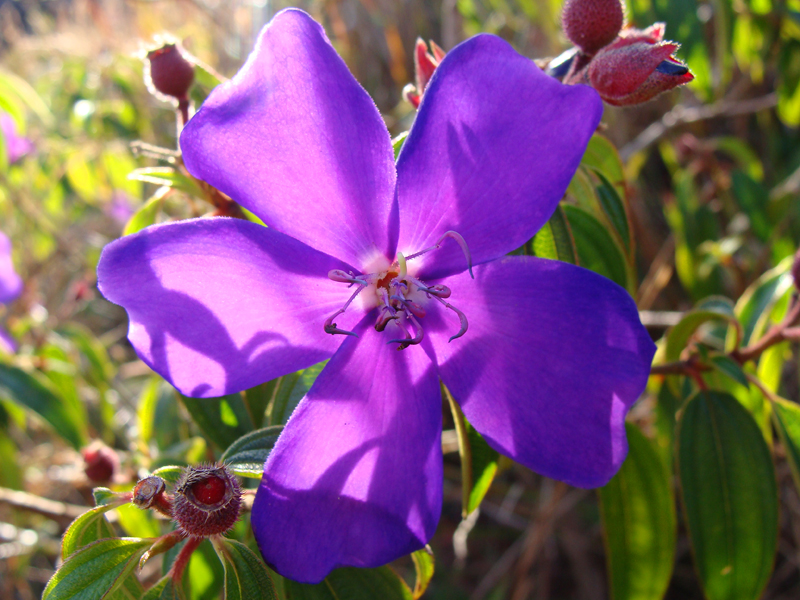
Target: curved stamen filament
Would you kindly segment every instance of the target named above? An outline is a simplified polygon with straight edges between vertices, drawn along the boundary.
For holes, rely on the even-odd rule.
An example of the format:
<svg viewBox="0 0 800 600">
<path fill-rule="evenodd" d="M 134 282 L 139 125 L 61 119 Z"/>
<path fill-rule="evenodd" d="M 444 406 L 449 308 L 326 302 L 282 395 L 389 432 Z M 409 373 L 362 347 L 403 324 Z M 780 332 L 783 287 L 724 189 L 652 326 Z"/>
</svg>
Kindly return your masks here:
<svg viewBox="0 0 800 600">
<path fill-rule="evenodd" d="M 461 327 L 459 331 L 453 336 L 449 338 L 448 342 L 452 342 L 453 340 L 458 338 L 464 335 L 468 328 L 468 321 L 464 313 L 449 303 L 436 296 L 433 296 L 447 308 L 455 312 L 458 316 L 460 321 Z"/>
<path fill-rule="evenodd" d="M 475 279 L 472 270 L 472 263 L 471 254 L 464 238 L 457 232 L 451 230 L 444 233 L 435 244 L 425 249 L 410 255 L 404 258 L 404 262 L 420 256 L 432 251 L 440 248 L 445 238 L 449 237 L 455 240 L 462 250 L 467 260 L 468 268 L 471 277 Z"/>
<path fill-rule="evenodd" d="M 396 322 L 406 336 L 405 339 L 395 339 L 389 340 L 389 344 L 397 342 L 399 343 L 398 350 L 402 350 L 411 345 L 415 345 L 419 344 L 423 341 L 424 335 L 422 327 L 413 315 L 409 313 L 404 313 L 407 318 L 412 322 L 415 330 L 415 334 L 413 339 L 399 320 Z"/>
<path fill-rule="evenodd" d="M 325 321 L 324 326 L 324 331 L 332 335 L 336 334 L 351 335 L 357 337 L 359 337 L 355 332 L 339 329 L 333 321 L 337 316 L 345 312 L 346 310 L 359 293 L 364 289 L 363 285 L 367 285 L 359 280 L 355 280 L 354 283 L 362 283 L 362 286 L 358 287 L 341 309 L 338 310 Z"/>
<path fill-rule="evenodd" d="M 328 278 L 336 282 L 343 283 L 358 284 L 364 286 L 368 285 L 368 281 L 355 276 L 351 273 L 347 273 L 339 269 L 335 269 L 328 272 Z"/>
</svg>

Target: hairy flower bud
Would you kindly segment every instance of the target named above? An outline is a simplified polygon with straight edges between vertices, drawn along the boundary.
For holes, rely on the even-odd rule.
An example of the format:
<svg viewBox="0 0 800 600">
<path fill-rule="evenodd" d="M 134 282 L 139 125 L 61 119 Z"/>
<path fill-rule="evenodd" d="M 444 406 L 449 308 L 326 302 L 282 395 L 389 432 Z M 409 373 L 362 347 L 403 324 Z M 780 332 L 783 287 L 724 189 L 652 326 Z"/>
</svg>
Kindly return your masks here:
<svg viewBox="0 0 800 600">
<path fill-rule="evenodd" d="M 447 53 L 432 40 L 430 42 L 431 53 L 428 51 L 428 47 L 422 38 L 418 38 L 415 45 L 414 59 L 415 69 L 415 84 L 409 84 L 404 87 L 403 92 L 403 97 L 417 109 L 420 103 L 425 89 L 435 70 L 441 62 Z"/>
<path fill-rule="evenodd" d="M 199 466 L 186 469 L 176 487 L 173 508 L 173 518 L 188 536 L 203 537 L 224 533 L 231 529 L 238 519 L 241 505 L 241 489 L 238 482 L 225 466 Z"/>
<path fill-rule="evenodd" d="M 107 447 L 101 440 L 97 440 L 82 450 L 82 454 L 84 461 L 84 473 L 89 480 L 94 483 L 107 482 L 111 480 L 119 467 L 119 459 L 117 453 L 111 448 Z"/>
<path fill-rule="evenodd" d="M 570 41 L 588 55 L 593 55 L 616 38 L 624 23 L 624 3 L 620 0 L 565 0 L 562 11 L 562 25 L 565 34 Z"/>
<path fill-rule="evenodd" d="M 166 487 L 166 483 L 161 477 L 155 476 L 150 476 L 138 481 L 133 491 L 132 502 L 138 507 L 142 509 L 154 508 L 166 516 L 172 517 L 172 505 L 171 501 L 165 493 Z"/>
<path fill-rule="evenodd" d="M 591 85 L 607 103 L 618 106 L 637 104 L 651 99 L 663 92 L 691 81 L 694 77 L 686 65 L 673 56 L 680 44 L 663 41 L 664 25 L 658 22 L 645 30 L 629 29 L 622 32 L 614 42 L 604 47 L 584 66 L 578 70 L 573 69 L 563 82 L 571 84 L 580 83 Z"/>
<path fill-rule="evenodd" d="M 158 48 L 150 51 L 146 54 L 144 79 L 147 87 L 153 94 L 166 100 L 172 98 L 179 101 L 187 99 L 188 92 L 194 80 L 194 64 L 188 59 L 186 54 L 177 43 L 167 43 Z"/>
</svg>

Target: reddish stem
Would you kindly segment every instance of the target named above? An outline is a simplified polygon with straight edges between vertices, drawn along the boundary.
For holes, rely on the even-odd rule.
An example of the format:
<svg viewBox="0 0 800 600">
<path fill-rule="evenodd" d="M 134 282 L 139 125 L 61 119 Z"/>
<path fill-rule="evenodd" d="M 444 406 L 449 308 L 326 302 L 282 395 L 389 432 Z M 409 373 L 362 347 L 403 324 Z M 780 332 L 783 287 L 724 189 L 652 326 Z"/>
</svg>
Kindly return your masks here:
<svg viewBox="0 0 800 600">
<path fill-rule="evenodd" d="M 187 566 L 192 554 L 198 547 L 204 538 L 201 537 L 189 536 L 181 549 L 171 569 L 171 576 L 173 581 L 177 584 L 180 582 L 184 571 Z"/>
</svg>

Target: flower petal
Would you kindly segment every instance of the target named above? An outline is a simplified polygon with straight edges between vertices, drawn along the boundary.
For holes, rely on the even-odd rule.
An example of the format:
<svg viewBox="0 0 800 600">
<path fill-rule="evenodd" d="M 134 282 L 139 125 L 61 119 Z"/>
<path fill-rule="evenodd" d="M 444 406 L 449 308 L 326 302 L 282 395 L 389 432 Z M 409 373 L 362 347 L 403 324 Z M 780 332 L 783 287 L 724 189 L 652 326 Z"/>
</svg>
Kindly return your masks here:
<svg viewBox="0 0 800 600">
<path fill-rule="evenodd" d="M 14 269 L 11 254 L 11 242 L 7 236 L 0 232 L 0 303 L 8 303 L 15 299 L 22 291 L 23 284 L 21 279 Z"/>
<path fill-rule="evenodd" d="M 590 271 L 564 263 L 528 257 L 510 257 L 476 268 L 474 283 L 466 273 L 441 281 L 454 291 L 449 301 L 463 311 L 470 322 L 466 335 L 448 344 L 447 340 L 457 327 L 447 315 L 434 328 L 430 336 L 442 379 L 462 407 L 467 418 L 494 448 L 541 474 L 581 487 L 603 486 L 621 466 L 627 452 L 624 424 L 625 414 L 645 388 L 655 347 L 639 319 L 637 309 L 628 293 L 613 282 Z"/>
<path fill-rule="evenodd" d="M 301 582 L 319 583 L 332 569 L 342 566 L 376 567 L 423 547 L 433 534 L 440 515 L 442 498 L 441 397 L 436 370 L 420 348 L 398 352 L 395 344 L 388 344 L 392 331 L 377 333 L 372 327 L 375 314 L 368 315 L 357 328 L 360 338 L 348 337 L 293 414 L 266 463 L 264 475 L 253 506 L 252 525 L 264 559 L 282 575 Z"/>
<path fill-rule="evenodd" d="M 184 129 L 179 140 L 187 169 L 195 176 L 211 184 L 259 216 L 267 224 L 315 248 L 360 268 L 380 254 L 393 259 L 394 240 L 390 240 L 388 222 L 394 196 L 395 172 L 390 136 L 375 105 L 331 46 L 321 26 L 299 9 L 280 12 L 263 30 L 253 53 L 238 74 L 229 82 L 216 88 Z"/>
<path fill-rule="evenodd" d="M 347 269 L 346 265 L 274 230 L 238 219 L 206 218 L 156 226 L 106 245 L 98 266 L 98 287 L 107 299 L 126 308 L 130 319 L 129 338 L 141 359 L 187 396 L 212 397 L 233 393 L 329 358 L 342 341 L 323 332 L 324 320 L 345 302 L 348 291 L 326 278 L 329 269 Z"/>
<path fill-rule="evenodd" d="M 398 250 L 407 255 L 434 245 L 442 234 L 452 229 L 464 237 L 472 253 L 474 265 L 499 257 L 523 245 L 549 218 L 566 189 L 602 114 L 602 103 L 594 91 L 584 86 L 565 86 L 542 72 L 532 61 L 518 54 L 503 39 L 481 34 L 449 51 L 426 89 L 418 114 L 397 162 L 400 223 Z M 458 245 L 448 240 L 440 251 L 416 260 L 429 260 L 431 265 L 422 269 L 422 275 L 433 278 L 462 271 L 467 266 Z"/>
</svg>

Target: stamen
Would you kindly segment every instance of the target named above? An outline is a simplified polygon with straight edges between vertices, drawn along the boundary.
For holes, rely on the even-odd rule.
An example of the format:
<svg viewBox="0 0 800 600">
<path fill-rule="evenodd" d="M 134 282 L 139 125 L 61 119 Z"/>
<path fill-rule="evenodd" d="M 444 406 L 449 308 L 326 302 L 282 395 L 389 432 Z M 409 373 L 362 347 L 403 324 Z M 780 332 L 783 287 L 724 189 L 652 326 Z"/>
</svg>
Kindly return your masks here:
<svg viewBox="0 0 800 600">
<path fill-rule="evenodd" d="M 394 295 L 390 298 L 400 302 L 407 308 L 410 313 L 417 317 L 422 318 L 426 315 L 426 311 L 422 307 L 411 300 L 399 295 Z"/>
<path fill-rule="evenodd" d="M 365 280 L 355 276 L 351 273 L 347 273 L 341 270 L 335 269 L 328 272 L 328 278 L 336 282 L 344 283 L 357 284 L 364 286 L 368 285 L 368 282 Z"/>
<path fill-rule="evenodd" d="M 399 342 L 398 350 L 402 350 L 412 345 L 420 344 L 424 338 L 424 333 L 422 327 L 412 314 L 408 313 L 405 313 L 414 326 L 415 330 L 415 336 L 412 338 L 398 320 L 398 324 L 406 335 L 406 338 L 402 340 L 398 339 L 391 340 L 387 343 Z"/>
<path fill-rule="evenodd" d="M 346 311 L 346 310 L 355 298 L 365 287 L 358 287 L 341 309 L 338 310 L 325 321 L 324 326 L 324 332 L 331 334 L 336 334 L 351 335 L 357 337 L 359 336 L 352 331 L 340 330 L 334 322 L 333 324 L 333 319 Z"/>
<path fill-rule="evenodd" d="M 415 284 L 419 290 L 425 292 L 429 297 L 432 295 L 441 298 L 447 298 L 451 296 L 451 291 L 446 285 L 438 284 L 432 286 L 428 286 L 418 279 L 412 277 L 408 277 L 408 280 Z"/>
<path fill-rule="evenodd" d="M 466 317 L 463 312 L 458 309 L 449 303 L 445 301 L 438 297 L 435 298 L 440 302 L 447 308 L 455 312 L 459 317 L 461 328 L 457 333 L 448 340 L 448 343 L 464 335 L 468 328 L 468 322 Z"/>
<path fill-rule="evenodd" d="M 454 231 L 450 230 L 443 234 L 438 241 L 434 245 L 430 247 L 405 257 L 404 261 L 410 260 L 417 257 L 425 254 L 431 251 L 439 249 L 445 238 L 449 237 L 455 240 L 461 248 L 467 260 L 468 268 L 471 277 L 474 279 L 474 275 L 472 271 L 472 265 L 471 254 L 465 240 L 461 235 Z"/>
</svg>

